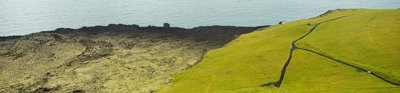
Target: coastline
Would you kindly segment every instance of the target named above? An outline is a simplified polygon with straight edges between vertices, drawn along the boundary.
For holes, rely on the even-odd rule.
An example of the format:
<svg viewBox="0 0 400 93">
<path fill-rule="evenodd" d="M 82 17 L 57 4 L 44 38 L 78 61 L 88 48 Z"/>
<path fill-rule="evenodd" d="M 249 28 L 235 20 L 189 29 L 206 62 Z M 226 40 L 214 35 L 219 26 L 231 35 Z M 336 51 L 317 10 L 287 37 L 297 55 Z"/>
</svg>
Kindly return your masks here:
<svg viewBox="0 0 400 93">
<path fill-rule="evenodd" d="M 22 35 L 12 35 L 0 36 L 0 39 L 13 38 L 21 37 L 24 36 L 37 33 L 55 32 L 65 30 L 77 30 L 90 29 L 94 29 L 108 27 L 118 26 L 131 27 L 141 29 L 162 29 L 167 27 L 159 26 L 154 26 L 150 25 L 146 26 L 140 26 L 136 24 L 109 24 L 107 25 L 103 25 L 87 26 L 83 26 L 79 28 L 65 28 L 63 27 L 57 28 L 53 30 L 41 31 L 29 33 Z M 187 30 L 199 28 L 216 27 L 253 27 L 260 28 L 272 26 L 270 25 L 252 26 L 240 26 L 222 25 L 210 25 L 208 26 L 199 26 L 190 28 L 176 27 L 169 27 L 167 28 L 179 29 L 183 29 Z"/>
</svg>

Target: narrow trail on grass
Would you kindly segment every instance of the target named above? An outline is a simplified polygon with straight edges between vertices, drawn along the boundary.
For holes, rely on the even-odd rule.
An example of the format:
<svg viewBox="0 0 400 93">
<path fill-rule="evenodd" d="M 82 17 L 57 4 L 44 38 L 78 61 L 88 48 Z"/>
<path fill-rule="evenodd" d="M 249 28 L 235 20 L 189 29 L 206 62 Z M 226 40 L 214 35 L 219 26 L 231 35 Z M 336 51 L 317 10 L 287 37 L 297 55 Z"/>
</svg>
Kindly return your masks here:
<svg viewBox="0 0 400 93">
<path fill-rule="evenodd" d="M 400 84 L 395 83 L 384 78 L 368 70 L 352 65 L 337 59 L 325 55 L 309 49 L 301 48 L 297 47 L 296 44 L 299 41 L 303 39 L 311 33 L 320 25 L 324 23 L 340 19 L 345 17 L 352 16 L 350 15 L 346 15 L 348 16 L 344 16 L 336 18 L 335 18 L 321 22 L 315 24 L 313 28 L 305 34 L 291 43 L 292 47 L 289 52 L 289 56 L 281 71 L 281 74 L 278 81 L 274 83 L 270 83 L 262 85 L 262 86 L 271 85 L 269 84 L 274 84 L 275 87 L 280 87 L 282 83 L 284 78 L 285 78 L 286 71 L 288 66 L 289 66 L 290 62 L 292 59 L 292 57 L 294 50 L 298 50 L 296 49 L 302 50 L 313 53 L 318 55 L 329 59 L 340 63 L 356 69 L 366 72 L 388 83 L 398 86 L 400 86 Z"/>
<path fill-rule="evenodd" d="M 337 59 L 333 58 L 329 56 L 327 56 L 321 53 L 319 53 L 315 51 L 308 49 L 303 48 L 299 48 L 297 49 L 302 50 L 316 54 L 323 57 L 327 58 L 331 60 L 333 60 L 342 64 L 355 68 L 364 72 L 366 72 L 374 76 L 375 77 L 380 79 L 388 83 L 398 86 L 400 86 L 400 84 L 397 84 L 382 77 L 368 70 L 352 65 Z"/>
<path fill-rule="evenodd" d="M 293 52 L 297 49 L 302 50 L 313 53 L 318 55 L 340 63 L 357 69 L 368 73 L 388 83 L 395 85 L 400 86 L 400 84 L 397 84 L 382 77 L 368 70 L 364 69 L 361 68 L 347 63 L 340 60 L 336 59 L 332 57 L 327 56 L 312 50 L 303 48 L 299 48 L 299 47 L 295 45 L 298 41 L 303 39 L 311 33 L 320 25 L 324 23 L 340 19 L 345 17 L 352 16 L 350 15 L 346 15 L 348 16 L 344 16 L 336 18 L 335 18 L 321 22 L 315 24 L 313 28 L 311 30 L 301 37 L 297 39 L 291 43 L 292 48 L 290 49 L 288 58 L 281 71 L 281 73 L 280 77 L 278 81 L 274 83 L 270 83 L 262 85 L 262 86 L 271 85 L 269 84 L 274 84 L 275 87 L 280 87 L 284 79 L 287 68 L 291 61 Z"/>
<path fill-rule="evenodd" d="M 321 24 L 331 21 L 337 20 L 348 16 L 341 16 L 343 17 L 340 17 L 328 20 L 321 22 L 315 24 L 313 28 L 306 33 L 306 34 L 292 42 L 291 44 L 291 48 L 289 52 L 289 56 L 285 64 L 284 63 L 284 67 L 282 68 L 280 77 L 278 81 L 274 83 L 275 88 L 276 87 L 280 87 L 283 81 L 288 65 L 289 65 L 292 58 L 292 53 L 293 55 L 294 50 L 299 49 L 295 44 L 297 42 L 300 40 L 301 40 L 307 36 L 311 33 Z M 351 15 L 347 15 L 349 16 Z"/>
</svg>

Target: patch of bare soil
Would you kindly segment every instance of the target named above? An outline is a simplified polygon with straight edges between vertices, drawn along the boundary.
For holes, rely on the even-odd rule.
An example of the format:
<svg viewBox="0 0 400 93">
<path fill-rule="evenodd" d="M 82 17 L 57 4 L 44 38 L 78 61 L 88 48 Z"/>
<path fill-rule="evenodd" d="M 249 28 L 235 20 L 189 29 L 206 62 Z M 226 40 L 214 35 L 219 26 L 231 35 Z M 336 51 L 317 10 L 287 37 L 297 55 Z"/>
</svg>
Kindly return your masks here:
<svg viewBox="0 0 400 93">
<path fill-rule="evenodd" d="M 37 93 L 50 92 L 70 92 L 74 93 L 95 92 L 124 92 L 147 93 L 155 91 L 174 80 L 172 74 L 184 71 L 199 62 L 206 51 L 220 47 L 232 40 L 239 35 L 253 31 L 261 27 L 246 27 L 218 26 L 198 27 L 191 29 L 164 27 L 140 27 L 136 25 L 110 25 L 106 26 L 85 27 L 78 29 L 73 29 L 61 28 L 54 31 L 35 33 L 24 36 L 0 37 L 0 93 L 31 92 Z"/>
</svg>

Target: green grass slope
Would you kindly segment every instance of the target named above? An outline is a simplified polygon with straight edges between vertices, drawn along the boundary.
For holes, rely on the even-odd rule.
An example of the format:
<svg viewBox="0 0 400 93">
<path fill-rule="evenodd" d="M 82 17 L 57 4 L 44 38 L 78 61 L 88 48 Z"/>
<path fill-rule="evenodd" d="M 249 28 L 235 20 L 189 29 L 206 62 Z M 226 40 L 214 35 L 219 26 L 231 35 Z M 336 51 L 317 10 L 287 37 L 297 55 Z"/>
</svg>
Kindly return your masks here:
<svg viewBox="0 0 400 93">
<path fill-rule="evenodd" d="M 390 82 L 399 83 L 398 71 L 400 71 L 400 65 L 398 61 L 400 57 L 399 40 L 400 26 L 396 26 L 400 23 L 400 10 L 379 10 L 352 9 L 348 10 L 337 10 L 317 18 L 302 20 L 274 26 L 241 36 L 224 47 L 208 52 L 201 63 L 186 71 L 175 75 L 175 81 L 171 84 L 158 91 L 162 93 L 222 93 L 226 92 L 253 93 L 258 92 L 262 93 L 291 92 L 297 93 L 302 92 L 337 92 L 341 93 L 352 92 L 379 92 L 384 91 L 388 93 L 393 92 L 400 91 L 400 87 L 389 83 L 373 75 L 352 67 L 335 61 L 308 51 L 298 49 L 293 52 L 292 59 L 287 69 L 285 77 L 280 88 L 273 86 L 279 79 L 281 75 L 281 71 L 288 58 L 292 42 L 308 33 L 315 25 L 313 24 L 345 16 L 349 16 L 344 18 L 324 23 L 317 27 L 313 33 L 297 42 L 296 45 L 301 48 L 310 49 L 350 65 L 358 67 L 372 72 Z"/>
<path fill-rule="evenodd" d="M 375 72 L 383 77 L 400 84 L 400 38 L 399 40 L 400 32 L 400 10 L 370 10 L 368 11 L 363 11 L 363 13 L 347 17 L 342 20 L 332 21 L 320 26 L 311 34 L 306 38 L 299 43 L 300 47 L 304 47 L 309 49 L 318 50 L 318 52 L 324 53 L 343 60 L 348 63 L 353 64 L 358 66 Z"/>
<path fill-rule="evenodd" d="M 312 53 L 300 50 L 296 50 L 293 55 L 294 57 L 287 71 L 286 76 L 283 83 L 280 91 L 284 92 L 309 93 L 325 93 L 329 92 L 348 93 L 368 93 L 372 92 L 389 93 L 393 92 L 400 91 L 400 88 L 392 85 L 389 83 L 383 82 L 379 79 L 366 73 L 359 72 L 357 69 L 349 67 L 333 61 L 317 55 Z"/>
</svg>

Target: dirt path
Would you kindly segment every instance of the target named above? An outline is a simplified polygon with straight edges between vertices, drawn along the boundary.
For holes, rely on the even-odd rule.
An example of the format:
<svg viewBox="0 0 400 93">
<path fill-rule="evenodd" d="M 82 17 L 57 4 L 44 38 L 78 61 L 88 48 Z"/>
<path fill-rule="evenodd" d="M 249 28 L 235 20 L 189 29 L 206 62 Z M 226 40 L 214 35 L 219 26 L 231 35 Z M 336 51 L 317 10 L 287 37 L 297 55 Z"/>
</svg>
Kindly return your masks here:
<svg viewBox="0 0 400 93">
<path fill-rule="evenodd" d="M 400 86 L 400 84 L 397 84 L 386 79 L 368 70 L 352 65 L 342 61 L 338 59 L 333 58 L 325 55 L 321 53 L 319 53 L 315 51 L 308 49 L 303 48 L 299 48 L 297 49 L 302 50 L 316 54 L 323 57 L 327 58 L 331 60 L 333 60 L 342 64 L 355 68 L 358 70 L 368 73 L 384 81 L 394 85 Z"/>
<path fill-rule="evenodd" d="M 321 24 L 331 21 L 337 20 L 348 16 L 344 16 L 336 18 L 321 22 L 315 24 L 313 28 L 311 30 L 301 37 L 297 39 L 291 43 L 292 48 L 290 49 L 289 56 L 285 64 L 284 65 L 283 69 L 281 70 L 281 74 L 279 79 L 280 80 L 275 83 L 274 84 L 275 87 L 280 87 L 283 81 L 288 65 L 289 65 L 292 58 L 292 53 L 293 55 L 294 50 L 299 49 L 295 44 L 300 40 L 301 40 L 307 36 L 311 33 Z"/>
<path fill-rule="evenodd" d="M 394 85 L 400 86 L 400 84 L 397 84 L 386 79 L 368 70 L 364 69 L 361 68 L 347 63 L 340 60 L 336 59 L 333 58 L 322 54 L 312 50 L 303 48 L 300 48 L 295 45 L 298 41 L 303 39 L 311 33 L 321 24 L 332 21 L 340 19 L 345 17 L 352 16 L 350 15 L 346 15 L 348 16 L 344 16 L 332 19 L 326 21 L 320 22 L 314 25 L 314 27 L 307 33 L 301 37 L 297 39 L 291 43 L 292 48 L 290 49 L 288 58 L 281 71 L 281 74 L 279 80 L 276 82 L 274 84 L 275 87 L 280 87 L 284 79 L 285 74 L 288 66 L 289 65 L 292 58 L 293 51 L 297 49 L 302 50 L 313 53 L 318 55 L 340 63 L 357 69 L 368 73 L 384 81 Z"/>
</svg>

